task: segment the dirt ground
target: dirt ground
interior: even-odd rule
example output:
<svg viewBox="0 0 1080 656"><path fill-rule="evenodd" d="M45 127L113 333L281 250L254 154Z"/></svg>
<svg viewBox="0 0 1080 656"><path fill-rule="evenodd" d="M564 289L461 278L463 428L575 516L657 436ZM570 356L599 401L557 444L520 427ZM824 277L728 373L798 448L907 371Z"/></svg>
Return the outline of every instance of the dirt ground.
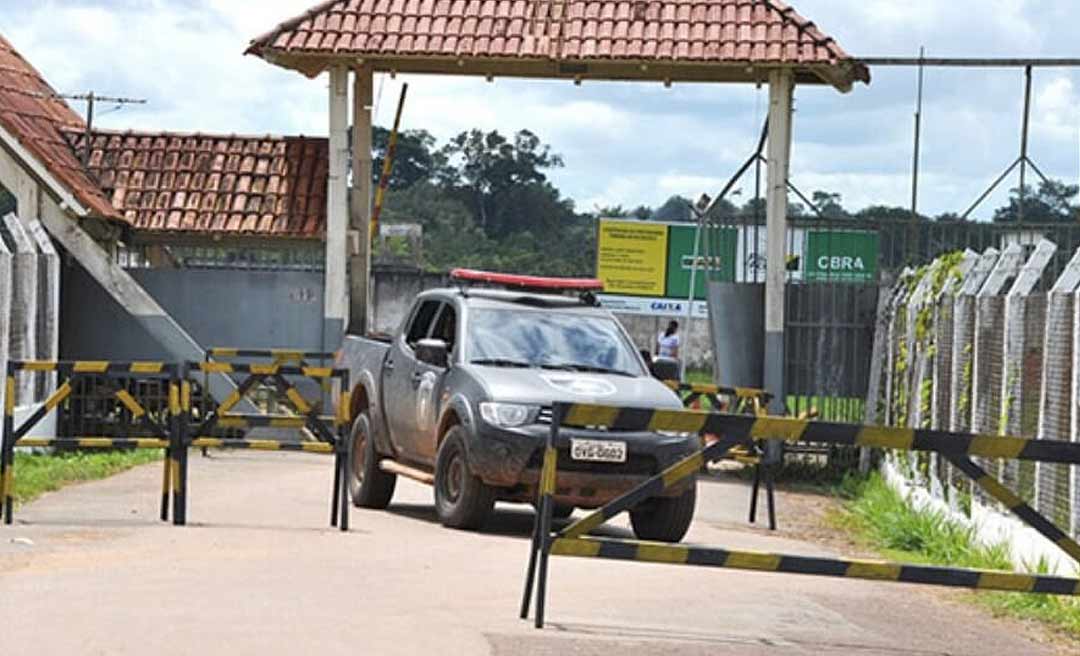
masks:
<svg viewBox="0 0 1080 656"><path fill-rule="evenodd" d="M502 505L485 533L466 533L440 528L434 516L429 488L402 480L389 512L353 511L351 532L345 535L328 527L331 462L314 455L235 453L192 458L189 527L179 528L157 522L158 467L143 467L105 481L67 488L20 509L14 527L0 527L0 646L5 653L62 654L419 654L573 654L784 655L841 654L908 656L947 654L996 656L1061 654L1032 628L996 619L926 588L861 581L579 559L552 559L547 629L539 631L517 617L533 514L528 508ZM746 525L748 486L734 478L701 482L698 513L688 541L704 545L816 555L836 555L847 550L821 520L829 502L807 494L779 493L780 529L777 533ZM625 521L614 522L613 534L626 535Z"/></svg>

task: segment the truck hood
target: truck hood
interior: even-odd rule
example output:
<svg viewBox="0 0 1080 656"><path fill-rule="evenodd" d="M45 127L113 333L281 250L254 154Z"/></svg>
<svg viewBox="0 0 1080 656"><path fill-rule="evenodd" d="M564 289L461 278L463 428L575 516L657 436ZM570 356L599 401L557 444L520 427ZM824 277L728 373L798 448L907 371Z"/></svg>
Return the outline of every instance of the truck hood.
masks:
<svg viewBox="0 0 1080 656"><path fill-rule="evenodd" d="M662 408L681 409L683 405L676 394L657 379L645 376L634 378L624 376L537 369L526 369L468 366L468 371L485 390L489 400L547 406L556 402L593 404L629 407Z"/></svg>

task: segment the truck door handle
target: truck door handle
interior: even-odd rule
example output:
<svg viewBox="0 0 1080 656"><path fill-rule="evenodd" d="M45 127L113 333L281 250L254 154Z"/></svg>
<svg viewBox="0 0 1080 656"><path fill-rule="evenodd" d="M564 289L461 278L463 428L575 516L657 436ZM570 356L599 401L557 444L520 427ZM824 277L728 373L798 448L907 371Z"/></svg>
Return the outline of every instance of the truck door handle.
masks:
<svg viewBox="0 0 1080 656"><path fill-rule="evenodd" d="M385 362L384 361L383 368L385 370L390 371L394 370L395 366L394 362L389 360Z"/></svg>
<svg viewBox="0 0 1080 656"><path fill-rule="evenodd" d="M419 387L419 386L423 379L423 373L419 372L415 372L417 373L413 373L410 379L412 383L414 388Z"/></svg>

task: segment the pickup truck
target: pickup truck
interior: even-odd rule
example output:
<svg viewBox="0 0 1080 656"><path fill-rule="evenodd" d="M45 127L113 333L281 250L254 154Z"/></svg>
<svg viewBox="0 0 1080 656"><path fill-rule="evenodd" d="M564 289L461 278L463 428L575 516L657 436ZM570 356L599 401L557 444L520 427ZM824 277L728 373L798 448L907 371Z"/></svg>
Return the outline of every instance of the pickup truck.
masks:
<svg viewBox="0 0 1080 656"><path fill-rule="evenodd" d="M351 371L351 432L349 489L354 506L381 509L388 507L399 475L433 485L436 514L444 526L475 530L485 525L496 501L536 503L542 456L555 402L599 403L605 405L681 409L679 397L652 374L620 323L587 295L581 298L549 293L462 287L432 290L419 294L397 334L383 339L347 335L336 364ZM564 429L560 434L570 438L559 452L555 515L567 517L577 508L597 508L699 448L698 435ZM682 486L638 506L629 514L634 532L640 539L677 542L684 537L694 514L697 482L691 479Z"/></svg>

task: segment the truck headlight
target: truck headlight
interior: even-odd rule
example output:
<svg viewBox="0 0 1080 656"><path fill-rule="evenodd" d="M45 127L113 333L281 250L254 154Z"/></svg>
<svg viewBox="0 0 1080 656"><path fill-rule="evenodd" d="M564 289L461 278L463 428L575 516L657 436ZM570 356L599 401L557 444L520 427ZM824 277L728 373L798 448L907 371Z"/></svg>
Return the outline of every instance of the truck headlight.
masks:
<svg viewBox="0 0 1080 656"><path fill-rule="evenodd" d="M481 402L479 406L481 417L489 424L502 427L518 427L529 423L533 414L533 407L521 404L493 402Z"/></svg>

